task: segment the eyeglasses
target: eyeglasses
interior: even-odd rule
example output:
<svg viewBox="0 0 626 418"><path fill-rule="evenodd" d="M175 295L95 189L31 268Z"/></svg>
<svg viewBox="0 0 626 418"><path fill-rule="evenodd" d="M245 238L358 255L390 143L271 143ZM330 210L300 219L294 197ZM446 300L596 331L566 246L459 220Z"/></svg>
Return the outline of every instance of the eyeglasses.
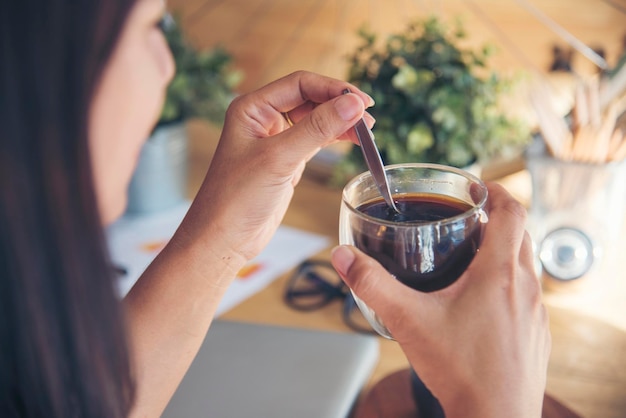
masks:
<svg viewBox="0 0 626 418"><path fill-rule="evenodd" d="M375 333L359 310L351 293L330 262L319 260L306 260L298 266L288 281L284 297L286 304L292 308L301 311L312 311L322 308L334 300L339 299L343 300L342 316L345 323L353 330L364 333Z"/></svg>

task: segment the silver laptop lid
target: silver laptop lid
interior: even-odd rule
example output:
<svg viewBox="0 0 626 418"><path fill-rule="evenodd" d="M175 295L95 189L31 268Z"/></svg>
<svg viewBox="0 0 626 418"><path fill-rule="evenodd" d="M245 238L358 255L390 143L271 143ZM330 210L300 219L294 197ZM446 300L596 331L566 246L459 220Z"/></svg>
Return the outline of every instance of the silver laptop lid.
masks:
<svg viewBox="0 0 626 418"><path fill-rule="evenodd" d="M351 333L340 333L299 329L220 320L215 320L207 336L190 368L163 414L165 418L209 417L214 418L242 418L246 417L275 418L345 418L349 413L354 402L377 362L379 350L378 337Z"/></svg>

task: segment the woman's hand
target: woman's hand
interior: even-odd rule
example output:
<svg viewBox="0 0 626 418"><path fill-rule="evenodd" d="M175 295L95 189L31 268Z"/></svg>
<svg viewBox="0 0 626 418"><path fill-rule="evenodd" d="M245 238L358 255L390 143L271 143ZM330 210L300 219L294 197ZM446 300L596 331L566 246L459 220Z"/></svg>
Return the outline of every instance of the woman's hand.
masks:
<svg viewBox="0 0 626 418"><path fill-rule="evenodd" d="M210 238L223 240L223 244L248 260L257 255L270 239L283 217L307 161L322 147L338 139L355 139L346 133L363 115L370 126L375 122L363 109L374 104L372 99L348 83L305 72L297 72L274 82L253 93L238 97L231 105L227 113L224 127L218 147L204 182L183 225L187 234L204 233L207 225L211 226ZM353 94L342 94L348 88ZM290 127L285 113L294 125Z"/></svg>
<svg viewBox="0 0 626 418"><path fill-rule="evenodd" d="M499 185L489 185L489 220L480 250L463 276L450 287L434 293L422 293L409 288L389 275L377 262L352 247L338 247L333 253L333 263L340 274L357 295L378 314L402 348L416 372L441 403L448 417L540 417L551 341L546 310L541 301L541 287L535 273L531 241L524 229L526 210Z"/></svg>
<svg viewBox="0 0 626 418"><path fill-rule="evenodd" d="M277 81L255 92L236 99L229 108L219 145L201 189L177 232L138 281L125 299L137 386L137 394L134 414L138 416L157 416L161 414L198 350L223 295L241 267L267 244L282 219L305 164L319 149L340 137L349 138L345 133L363 115L371 126L374 120L363 111L373 103L369 97L347 83L300 71ZM291 128L282 113L287 113L295 125ZM341 94L348 88L355 94Z"/></svg>

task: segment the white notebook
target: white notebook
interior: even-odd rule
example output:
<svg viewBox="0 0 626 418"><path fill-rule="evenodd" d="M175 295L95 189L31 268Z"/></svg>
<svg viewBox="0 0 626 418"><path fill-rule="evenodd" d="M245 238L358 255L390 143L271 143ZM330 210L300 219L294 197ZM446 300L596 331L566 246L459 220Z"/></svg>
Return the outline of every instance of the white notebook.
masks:
<svg viewBox="0 0 626 418"><path fill-rule="evenodd" d="M377 337L352 333L340 333L308 330L221 320L215 320L207 336L190 368L162 416L166 418L185 418L200 417L223 418L345 418L350 412L353 404L378 361L379 346Z"/></svg>

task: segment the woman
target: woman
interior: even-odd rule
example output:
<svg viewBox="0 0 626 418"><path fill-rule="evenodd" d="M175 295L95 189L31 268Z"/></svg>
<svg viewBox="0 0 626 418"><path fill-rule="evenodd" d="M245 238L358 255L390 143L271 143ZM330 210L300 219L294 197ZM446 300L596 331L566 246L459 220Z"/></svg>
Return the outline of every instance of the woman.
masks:
<svg viewBox="0 0 626 418"><path fill-rule="evenodd" d="M175 390L203 340L219 301L238 270L264 247L279 225L307 160L320 148L341 137L361 117L374 124L364 109L373 104L369 97L347 83L308 73L295 73L234 101L228 111L220 143L201 190L171 241L120 304L113 289L114 276L101 230L123 212L128 183L142 144L158 117L167 84L175 68L158 24L163 13L162 0L24 0L0 2L0 341L0 417L92 417L159 416ZM405 290L378 265L351 247L341 247L333 252L333 262L342 276L368 304L380 312L420 375L442 402L448 416L528 416L539 416L545 379L549 337L520 207L502 189L491 187L491 217L482 251L459 283L430 297ZM429 325L418 319L426 314L434 319ZM479 315L469 315L476 310L475 300L481 300ZM282 113L287 113L295 125L290 128ZM483 285L466 286L469 279ZM341 95L346 87L354 93Z"/></svg>

